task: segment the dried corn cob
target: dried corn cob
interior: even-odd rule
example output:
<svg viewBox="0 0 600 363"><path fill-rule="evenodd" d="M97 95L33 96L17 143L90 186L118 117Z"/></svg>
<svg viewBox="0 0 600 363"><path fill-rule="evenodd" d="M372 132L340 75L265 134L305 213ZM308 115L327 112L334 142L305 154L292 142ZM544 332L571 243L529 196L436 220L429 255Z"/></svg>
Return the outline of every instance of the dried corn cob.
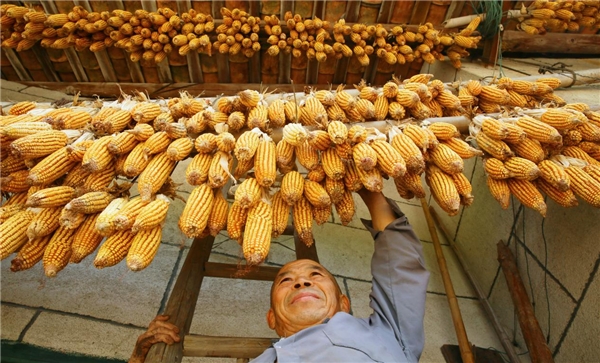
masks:
<svg viewBox="0 0 600 363"><path fill-rule="evenodd" d="M295 204L302 196L304 192L304 182L301 174L296 171L292 171L284 175L281 184L281 197L287 204L291 206Z"/></svg>
<svg viewBox="0 0 600 363"><path fill-rule="evenodd" d="M29 190L30 185L27 182L29 174L29 170L20 170L9 174L8 176L0 178L0 189L2 192L17 193Z"/></svg>
<svg viewBox="0 0 600 363"><path fill-rule="evenodd" d="M208 177L208 173L210 165L212 159L212 155L208 154L198 153L192 160L186 169L186 181L191 185L199 185L207 181Z"/></svg>
<svg viewBox="0 0 600 363"><path fill-rule="evenodd" d="M296 123L288 123L283 129L283 137L290 145L296 146L300 145L305 142L308 138L308 133L304 127L300 124Z"/></svg>
<svg viewBox="0 0 600 363"><path fill-rule="evenodd" d="M429 152L430 158L435 164L437 166L445 172L449 174L453 174L462 173L464 168L464 164L462 158L448 146L442 143L434 149Z"/></svg>
<svg viewBox="0 0 600 363"><path fill-rule="evenodd" d="M282 165L287 165L293 162L294 158L294 147L283 139L281 139L276 146L276 164L279 168L281 164Z"/></svg>
<svg viewBox="0 0 600 363"><path fill-rule="evenodd" d="M544 193L550 198L560 205L567 208L569 207L573 207L578 205L578 201L571 189L560 190L543 178L540 178L535 181L535 185Z"/></svg>
<svg viewBox="0 0 600 363"><path fill-rule="evenodd" d="M453 180L451 176L445 173L436 166L431 164L427 166L426 173L426 181L431 191L432 195L440 207L451 216L458 214L460 203L460 197Z"/></svg>
<svg viewBox="0 0 600 363"><path fill-rule="evenodd" d="M472 194L472 187L470 182L463 173L457 173L452 175L453 180L457 190L460 196L461 202L462 205L469 206L472 204L474 197Z"/></svg>
<svg viewBox="0 0 600 363"><path fill-rule="evenodd" d="M41 131L34 134L19 138L11 143L10 146L11 152L14 156L25 159L33 159L49 155L68 144L69 137L67 133L72 134L72 132L55 130L48 130L46 131Z"/></svg>
<svg viewBox="0 0 600 363"><path fill-rule="evenodd" d="M512 178L506 180L507 181L510 192L524 205L539 212L545 218L547 208L542 195L533 183L527 180L523 180Z"/></svg>
<svg viewBox="0 0 600 363"><path fill-rule="evenodd" d="M241 207L245 208L249 208L256 204L260 200L262 192L261 187L255 178L247 178L239 185L235 192L235 200Z"/></svg>
<svg viewBox="0 0 600 363"><path fill-rule="evenodd" d="M140 196L137 196L128 201L125 205L120 208L120 209L113 218L113 222L116 230L121 230L130 229L133 225L137 216L143 208L148 202L143 200Z"/></svg>
<svg viewBox="0 0 600 363"><path fill-rule="evenodd" d="M22 115L32 110L36 107L36 103L35 102L27 101L23 101L15 104L9 109L9 115Z"/></svg>
<svg viewBox="0 0 600 363"><path fill-rule="evenodd" d="M214 193L214 201L207 224L210 232L210 235L214 237L218 235L218 233L226 227L228 214L229 205L223 194L222 190L218 189Z"/></svg>
<svg viewBox="0 0 600 363"><path fill-rule="evenodd" d="M526 117L521 117L516 121L516 125L519 126L527 133L528 137L545 143L560 143L562 140L560 133L553 127L543 122L530 117L524 116Z"/></svg>
<svg viewBox="0 0 600 363"><path fill-rule="evenodd" d="M52 126L45 122L37 122L26 121L15 123L5 126L0 129L0 135L4 138L12 139L16 139L30 135L36 134L38 132L52 130Z"/></svg>
<svg viewBox="0 0 600 363"><path fill-rule="evenodd" d="M155 199L144 206L136 217L133 225L131 229L133 234L139 231L152 229L158 226L162 226L163 222L166 220L167 214L170 204L169 198L162 194L158 194Z"/></svg>
<svg viewBox="0 0 600 363"><path fill-rule="evenodd" d="M166 154L169 159L173 161L180 161L188 157L188 156L192 151L194 147L194 144L190 138L185 137L183 138L179 138L172 141L169 145L166 151Z"/></svg>
<svg viewBox="0 0 600 363"><path fill-rule="evenodd" d="M141 142L128 154L123 165L123 170L126 176L130 177L134 177L139 175L148 165L151 159L144 151L145 147L145 142Z"/></svg>
<svg viewBox="0 0 600 363"><path fill-rule="evenodd" d="M535 163L527 159L519 157L510 157L504 162L504 166L510 173L514 178L528 180L530 181L536 179L540 175L540 171Z"/></svg>
<svg viewBox="0 0 600 363"><path fill-rule="evenodd" d="M259 134L253 131L246 131L237 139L234 151L235 156L239 161L243 161L251 159L255 154L260 142Z"/></svg>
<svg viewBox="0 0 600 363"><path fill-rule="evenodd" d="M241 244L241 238L244 227L245 226L248 212L248 208L242 208L239 204L234 202L231 207L228 215L227 222L227 231L230 238L236 240Z"/></svg>
<svg viewBox="0 0 600 363"><path fill-rule="evenodd" d="M482 131L489 137L496 140L502 140L506 138L509 134L509 130L507 124L493 118L489 117L485 117L482 121L481 126Z"/></svg>
<svg viewBox="0 0 600 363"><path fill-rule="evenodd" d="M576 130L580 132L582 136L582 140L592 142L600 142L600 126L590 122L586 122L576 127Z"/></svg>
<svg viewBox="0 0 600 363"><path fill-rule="evenodd" d="M99 269L116 265L125 258L132 244L135 235L128 228L127 230L119 231L109 236L106 240L100 247L94 261L94 266Z"/></svg>
<svg viewBox="0 0 600 363"><path fill-rule="evenodd" d="M586 202L595 207L600 207L600 183L589 174L579 167L571 165L565 168L565 170L569 177L570 181L570 188L580 197L586 201Z"/></svg>
<svg viewBox="0 0 600 363"><path fill-rule="evenodd" d="M420 174L424 171L425 165L422 154L418 147L412 140L412 139L405 135L401 132L396 132L390 134L391 143L392 147L398 151L405 161L407 170L416 174Z"/></svg>
<svg viewBox="0 0 600 363"><path fill-rule="evenodd" d="M129 133L135 136L136 139L141 142L146 141L149 137L153 135L155 131L153 127L151 125L147 124L138 124L132 129L126 130L123 132L128 133Z"/></svg>
<svg viewBox="0 0 600 363"><path fill-rule="evenodd" d="M456 126L450 123L442 122L435 122L428 126L429 130L432 131L438 140L447 140L454 137L460 137L460 133L456 127Z"/></svg>
<svg viewBox="0 0 600 363"><path fill-rule="evenodd" d="M353 161L348 161L346 164L346 172L343 179L346 189L351 192L355 192L359 190L363 187L362 182L358 173L357 168Z"/></svg>
<svg viewBox="0 0 600 363"><path fill-rule="evenodd" d="M331 201L329 204L338 202L343 198L343 194L345 190L345 185L343 180L334 180L330 178L326 178L324 186L326 191L329 196Z"/></svg>
<svg viewBox="0 0 600 363"><path fill-rule="evenodd" d="M161 109L159 105L155 103L147 102L142 102L135 105L131 110L130 115L132 119L139 123L148 123L153 121L157 117L161 114Z"/></svg>
<svg viewBox="0 0 600 363"><path fill-rule="evenodd" d="M95 251L104 237L95 228L96 222L100 213L87 215L85 220L77 230L73 238L73 242L71 246L71 250L70 263L79 263L86 257Z"/></svg>
<svg viewBox="0 0 600 363"><path fill-rule="evenodd" d="M355 205L353 197L351 192L347 190L344 195L341 201L335 204L336 211L340 218L341 223L345 226L349 224L354 216L355 210Z"/></svg>
<svg viewBox="0 0 600 363"><path fill-rule="evenodd" d="M179 220L179 226L183 233L188 237L195 237L200 235L206 228L214 198L213 192L207 184L202 184L194 188L194 189L190 194Z"/></svg>
<svg viewBox="0 0 600 363"><path fill-rule="evenodd" d="M293 212L294 227L301 241L309 247L314 243L312 232L312 224L313 216L312 207L307 198L303 196L294 204L292 214Z"/></svg>
<svg viewBox="0 0 600 363"><path fill-rule="evenodd" d="M375 168L369 171L365 171L357 167L356 171L362 185L367 189L374 192L381 192L383 188L383 179L379 168Z"/></svg>
<svg viewBox="0 0 600 363"><path fill-rule="evenodd" d="M28 210L22 210L6 220L5 222L0 225L0 233L3 237L0 241L0 260L5 259L27 242L27 228L30 222L34 219L35 213Z"/></svg>
<svg viewBox="0 0 600 363"><path fill-rule="evenodd" d="M62 208L58 207L54 207L52 208L31 208L35 215L27 227L27 236L30 240L48 235L54 232L59 226L59 217L60 217Z"/></svg>
<svg viewBox="0 0 600 363"><path fill-rule="evenodd" d="M2 156L1 158L0 169L1 177L5 177L14 172L27 169L27 165L26 165L24 160L20 158L15 157L9 154L6 157Z"/></svg>
<svg viewBox="0 0 600 363"><path fill-rule="evenodd" d="M295 146L295 154L299 163L309 171L315 169L319 164L319 154L317 150L310 146L306 140L303 144Z"/></svg>
<svg viewBox="0 0 600 363"><path fill-rule="evenodd" d="M288 224L289 215L290 211L290 207L288 203L283 200L281 192L277 191L273 196L272 201L272 216L273 220L271 237L276 239L279 235L283 234Z"/></svg>
<svg viewBox="0 0 600 363"><path fill-rule="evenodd" d="M75 212L70 209L62 208L59 218L59 222L60 226L69 229L76 229L82 224L86 217L85 213Z"/></svg>
<svg viewBox="0 0 600 363"><path fill-rule="evenodd" d="M165 151L151 160L148 165L140 175L138 179L138 189L142 200L149 201L156 192L158 192L163 185L167 180L175 167L176 162L169 159Z"/></svg>
<svg viewBox="0 0 600 363"><path fill-rule="evenodd" d="M95 192L89 192L79 197L72 200L65 205L65 209L78 213L91 214L98 213L105 209L115 196L103 191L97 191Z"/></svg>
<svg viewBox="0 0 600 363"><path fill-rule="evenodd" d="M108 236L116 231L116 226L115 219L118 214L125 205L127 204L128 200L127 198L117 198L112 200L108 206L101 212L96 220L95 228L97 232L104 236Z"/></svg>
<svg viewBox="0 0 600 363"><path fill-rule="evenodd" d="M111 136L104 136L99 139L95 140L93 144L87 148L85 152L82 160L82 164L86 169L92 173L98 172L106 168L111 164L113 160L113 156L108 149L108 144L113 140Z"/></svg>
<svg viewBox="0 0 600 363"><path fill-rule="evenodd" d="M598 161L594 159L588 154L580 148L576 146L567 146L562 149L562 153L563 155L583 160L590 164L599 165L600 165Z"/></svg>
<svg viewBox="0 0 600 363"><path fill-rule="evenodd" d="M164 152L168 147L171 142L171 139L165 131L160 131L155 133L147 139L144 143L144 148L143 150L145 154L150 155L158 154Z"/></svg>
<svg viewBox="0 0 600 363"><path fill-rule="evenodd" d="M517 156L523 157L536 163L541 162L545 157L545 153L539 141L530 138L526 138L519 143L511 144L511 148L513 149Z"/></svg>
<svg viewBox="0 0 600 363"><path fill-rule="evenodd" d="M55 231L44 252L43 259L44 272L47 277L55 277L57 273L64 269L68 263L72 252L71 248L76 230L74 229L69 229L61 226Z"/></svg>
<svg viewBox="0 0 600 363"><path fill-rule="evenodd" d="M32 267L39 262L42 258L46 247L51 239L52 235L46 235L46 236L27 241L20 249L17 255L11 262L11 271L15 272L24 270L28 269Z"/></svg>
<svg viewBox="0 0 600 363"><path fill-rule="evenodd" d="M220 132L222 133L218 134L216 138L217 148L220 151L229 153L230 152L234 151L235 147L236 141L235 137L230 133L228 132Z"/></svg>
<svg viewBox="0 0 600 363"><path fill-rule="evenodd" d="M308 180L304 180L304 195L314 208L324 208L331 205L331 199L325 188L318 183Z"/></svg>
<svg viewBox="0 0 600 363"><path fill-rule="evenodd" d="M135 234L130 247L127 253L126 259L128 268L133 271L139 271L147 267L151 263L157 252L161 242L162 234L162 226L157 226L157 227L142 230Z"/></svg>
<svg viewBox="0 0 600 363"><path fill-rule="evenodd" d="M284 104L283 100L275 100L267 107L268 119L270 122L271 127L277 128L285 126L286 117L284 108Z"/></svg>
<svg viewBox="0 0 600 363"><path fill-rule="evenodd" d="M43 208L56 207L62 207L74 198L76 197L75 191L72 187L64 186L60 186L56 187L52 187L43 189L36 192L29 196L26 203L26 207L39 207Z"/></svg>
<svg viewBox="0 0 600 363"><path fill-rule="evenodd" d="M271 205L264 201L260 200L257 204L250 208L248 214L244 231L243 252L248 264L251 265L257 265L263 262L268 255L272 230L273 226L272 211Z"/></svg>
<svg viewBox="0 0 600 363"><path fill-rule="evenodd" d="M476 137L478 147L487 153L496 158L501 160L505 160L514 155L510 148L507 144L502 141L493 139L488 136L483 132L479 132Z"/></svg>
<svg viewBox="0 0 600 363"><path fill-rule="evenodd" d="M217 151L212 157L212 158L208 174L208 183L211 188L221 188L226 184L228 179L231 175L230 170L232 166L232 158L231 154L222 152L223 151Z"/></svg>
<svg viewBox="0 0 600 363"><path fill-rule="evenodd" d="M139 142L139 141L134 134L125 132L121 132L112 137L112 139L107 143L106 148L113 154L118 155L125 154L131 151Z"/></svg>
<svg viewBox="0 0 600 363"><path fill-rule="evenodd" d="M477 156L481 156L483 154L482 151L472 147L466 142L458 138L451 138L453 139L444 140L440 142L442 143L450 148L460 156L464 159L466 159Z"/></svg>
<svg viewBox="0 0 600 363"><path fill-rule="evenodd" d="M401 154L388 143L383 140L379 139L371 142L370 145L377 154L377 162L378 164L386 174L393 178L403 175L406 171L406 166Z"/></svg>
<svg viewBox="0 0 600 363"><path fill-rule="evenodd" d="M263 135L256 152L254 167L256 180L261 187L269 187L274 183L276 176L276 146L272 139L266 135Z"/></svg>
<svg viewBox="0 0 600 363"><path fill-rule="evenodd" d="M331 149L326 150L321 153L322 163L325 172L327 176L335 180L342 179L345 173L345 168L344 164L342 160L336 152L335 149L329 148Z"/></svg>

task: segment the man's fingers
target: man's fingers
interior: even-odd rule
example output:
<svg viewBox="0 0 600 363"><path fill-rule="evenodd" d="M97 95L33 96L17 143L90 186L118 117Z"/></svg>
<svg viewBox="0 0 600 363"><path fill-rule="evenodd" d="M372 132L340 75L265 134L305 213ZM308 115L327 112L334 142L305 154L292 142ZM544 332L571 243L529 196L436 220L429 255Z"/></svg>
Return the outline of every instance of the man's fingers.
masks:
<svg viewBox="0 0 600 363"><path fill-rule="evenodd" d="M168 322L162 321L156 321L152 326L153 329L162 328L164 328L172 330L177 333L179 332L179 328L173 324Z"/></svg>
<svg viewBox="0 0 600 363"><path fill-rule="evenodd" d="M155 319L155 320L164 321L168 320L170 316L168 315L157 315Z"/></svg>
<svg viewBox="0 0 600 363"><path fill-rule="evenodd" d="M172 332L169 332L165 333L160 333L156 335L155 336L155 343L159 342L163 342L169 345L173 344L180 341L180 340L179 336L172 334Z"/></svg>

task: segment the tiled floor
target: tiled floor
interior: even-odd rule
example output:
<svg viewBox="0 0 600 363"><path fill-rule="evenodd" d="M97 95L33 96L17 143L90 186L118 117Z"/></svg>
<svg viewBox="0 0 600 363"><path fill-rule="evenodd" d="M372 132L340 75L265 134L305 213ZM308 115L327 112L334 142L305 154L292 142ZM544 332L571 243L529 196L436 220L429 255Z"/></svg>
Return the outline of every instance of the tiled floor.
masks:
<svg viewBox="0 0 600 363"><path fill-rule="evenodd" d="M69 265L53 279L46 278L40 264L27 271L15 273L10 271L10 258L1 262L1 336L3 340L20 341L61 351L123 359L129 356L137 337L152 318L163 309L178 272L188 251L191 242L179 232L176 221L184 206L182 201L176 200L171 204L168 220L163 232L163 242L153 263L145 270L135 273L128 270L124 263L100 271L92 266L93 257L89 257L77 265ZM269 303L269 283L226 279L207 278L204 282L191 328L192 333L215 335L273 337L274 333L267 327L265 316ZM369 216L361 201L357 203L357 214L349 227L342 227L336 215L333 222L313 228L320 260L335 275L346 294L351 298L353 314L360 317L369 316L368 297L370 290L370 275L369 264L373 246L371 236L362 226L358 218ZM426 263L431 273L426 306L425 327L426 343L421 362L444 362L439 348L444 344L457 344L450 313L430 234L419 201L401 201L389 180L385 187L386 194L397 201L413 225L424 246ZM479 347L503 350L459 263L451 248L445 242L443 247L470 341ZM29 99L34 95L39 102L54 101L62 95L2 80L2 102L12 102ZM216 239L211 261L238 262L242 259L239 244L222 235ZM292 237L281 237L273 242L267 264L279 266L294 258ZM175 180L184 181L185 163L181 163L173 175ZM234 360L185 358L185 362L221 362ZM181 194L185 199L189 192L187 188Z"/></svg>

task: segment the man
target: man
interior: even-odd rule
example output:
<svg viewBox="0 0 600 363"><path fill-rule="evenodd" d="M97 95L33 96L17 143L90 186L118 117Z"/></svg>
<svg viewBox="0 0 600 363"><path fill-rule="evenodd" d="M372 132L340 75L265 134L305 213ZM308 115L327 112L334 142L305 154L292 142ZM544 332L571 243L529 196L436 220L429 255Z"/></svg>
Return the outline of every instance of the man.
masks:
<svg viewBox="0 0 600 363"><path fill-rule="evenodd" d="M424 343L423 321L425 306L426 289L429 275L424 265L421 244L404 215L393 201L387 199L380 193L373 193L364 189L358 192L369 210L372 221L362 221L375 240L375 250L371 264L373 279L370 305L374 312L370 317L361 319L349 315L350 307L349 299L341 291L334 277L322 265L310 260L297 260L284 265L279 272L271 288L271 307L267 313L267 321L270 328L275 330L281 339L252 362L361 362L370 361L393 362L416 362L420 358Z"/></svg>

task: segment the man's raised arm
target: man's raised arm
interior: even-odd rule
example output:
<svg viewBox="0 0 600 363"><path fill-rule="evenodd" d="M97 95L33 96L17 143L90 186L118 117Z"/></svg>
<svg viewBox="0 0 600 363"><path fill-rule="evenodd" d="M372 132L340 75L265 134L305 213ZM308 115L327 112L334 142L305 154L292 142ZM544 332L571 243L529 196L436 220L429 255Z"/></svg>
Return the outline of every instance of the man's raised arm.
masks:
<svg viewBox="0 0 600 363"><path fill-rule="evenodd" d="M404 215L400 210L395 202L388 199L381 193L370 192L364 189L358 192L369 210L373 221L362 221L375 239L375 250L371 264L373 283L370 306L374 309L374 314L369 318L372 325L381 325L383 329L391 329L399 342L408 359L417 362L423 349L424 339L423 320L424 316L426 291L429 273L425 268L421 243Z"/></svg>

